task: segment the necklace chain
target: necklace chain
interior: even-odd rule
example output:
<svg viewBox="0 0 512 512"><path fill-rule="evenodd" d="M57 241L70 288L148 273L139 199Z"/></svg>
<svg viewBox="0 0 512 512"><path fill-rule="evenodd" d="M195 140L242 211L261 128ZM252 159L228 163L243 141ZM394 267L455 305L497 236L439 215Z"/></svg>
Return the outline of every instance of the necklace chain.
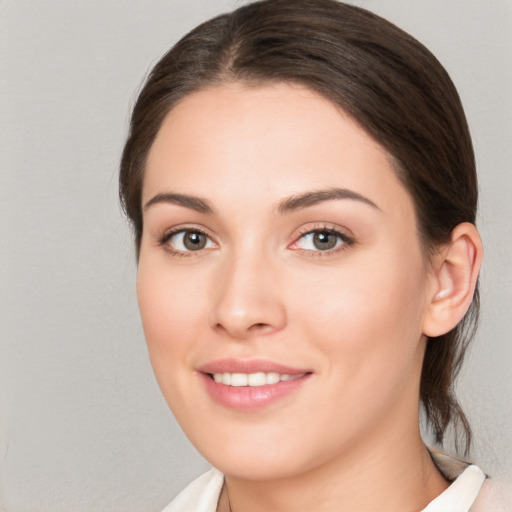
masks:
<svg viewBox="0 0 512 512"><path fill-rule="evenodd" d="M226 490L226 494L228 503L228 512L232 512L231 503L229 493L229 491L226 480L224 478L224 485Z"/></svg>

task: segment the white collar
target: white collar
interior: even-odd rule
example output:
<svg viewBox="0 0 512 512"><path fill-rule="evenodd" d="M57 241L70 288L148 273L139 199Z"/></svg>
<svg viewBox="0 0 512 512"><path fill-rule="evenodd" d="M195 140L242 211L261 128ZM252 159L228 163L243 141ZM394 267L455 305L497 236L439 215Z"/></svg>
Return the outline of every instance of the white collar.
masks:
<svg viewBox="0 0 512 512"><path fill-rule="evenodd" d="M468 512L473 504L477 496L486 477L482 470L476 465L469 465L444 492L432 501L422 512Z"/></svg>

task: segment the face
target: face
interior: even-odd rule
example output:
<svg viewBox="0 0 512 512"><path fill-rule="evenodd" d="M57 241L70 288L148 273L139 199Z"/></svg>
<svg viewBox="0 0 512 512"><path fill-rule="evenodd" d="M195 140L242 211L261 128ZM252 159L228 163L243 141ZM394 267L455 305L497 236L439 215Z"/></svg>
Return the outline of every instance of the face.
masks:
<svg viewBox="0 0 512 512"><path fill-rule="evenodd" d="M303 87L283 84L249 88L237 83L195 92L176 105L166 118L149 154L143 188L144 224L138 272L138 299L153 368L167 402L190 440L207 459L228 475L257 479L292 475L339 462L387 441L398 442L406 429L417 429L419 381L424 345L422 328L431 282L418 235L412 199L397 178L385 150L371 139L354 121L326 99Z"/></svg>

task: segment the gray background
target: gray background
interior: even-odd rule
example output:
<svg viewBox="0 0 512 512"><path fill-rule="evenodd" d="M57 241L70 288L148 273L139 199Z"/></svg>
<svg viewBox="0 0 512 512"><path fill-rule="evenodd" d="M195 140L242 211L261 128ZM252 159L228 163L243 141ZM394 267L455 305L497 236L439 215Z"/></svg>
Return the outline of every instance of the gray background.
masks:
<svg viewBox="0 0 512 512"><path fill-rule="evenodd" d="M39 1L0 0L0 510L7 512L159 511L184 484L206 467L178 429L157 389L147 356L135 298L135 267L130 234L117 203L117 165L127 127L129 108L148 69L175 40L198 23L239 3L232 0L63 0ZM512 264L512 170L512 44L510 38L512 7L511 0L360 0L355 2L389 18L424 42L447 67L461 93L474 138L480 176L481 198L480 225L486 249L482 280L483 310L479 334L460 381L459 392L475 431L475 458L486 471L510 482L512 453Z"/></svg>

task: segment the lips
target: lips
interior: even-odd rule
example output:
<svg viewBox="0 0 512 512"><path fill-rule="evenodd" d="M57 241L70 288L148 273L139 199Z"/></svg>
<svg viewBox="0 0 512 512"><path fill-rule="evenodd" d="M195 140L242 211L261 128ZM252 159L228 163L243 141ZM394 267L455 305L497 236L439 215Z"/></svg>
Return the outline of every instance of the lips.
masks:
<svg viewBox="0 0 512 512"><path fill-rule="evenodd" d="M311 370L296 368L265 360L243 360L221 359L199 367L200 376L208 394L215 402L228 408L246 411L263 408L287 396L301 388L304 383L308 381L312 374Z"/></svg>

